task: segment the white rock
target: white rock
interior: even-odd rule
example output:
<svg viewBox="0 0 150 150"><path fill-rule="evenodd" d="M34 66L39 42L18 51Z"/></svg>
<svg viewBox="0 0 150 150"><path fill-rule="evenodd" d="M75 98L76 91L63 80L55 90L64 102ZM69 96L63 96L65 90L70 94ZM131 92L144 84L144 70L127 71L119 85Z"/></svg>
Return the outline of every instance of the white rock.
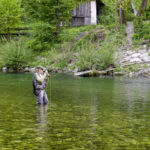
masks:
<svg viewBox="0 0 150 150"><path fill-rule="evenodd" d="M7 67L3 67L2 70L2 72L7 72L8 70L8 68Z"/></svg>
<svg viewBox="0 0 150 150"><path fill-rule="evenodd" d="M147 56L147 60L150 61L150 56Z"/></svg>
<svg viewBox="0 0 150 150"><path fill-rule="evenodd" d="M131 57L134 58L138 57L142 54L138 53L134 53L134 55L133 53Z"/></svg>
<svg viewBox="0 0 150 150"><path fill-rule="evenodd" d="M35 72L35 68L29 68L29 72Z"/></svg>
<svg viewBox="0 0 150 150"><path fill-rule="evenodd" d="M133 77L134 73L132 72L130 72L129 75L129 77Z"/></svg>
<svg viewBox="0 0 150 150"><path fill-rule="evenodd" d="M131 57L126 57L122 59L122 62L125 62L130 61Z"/></svg>
<svg viewBox="0 0 150 150"><path fill-rule="evenodd" d="M29 67L26 67L24 70L24 72L29 72Z"/></svg>
<svg viewBox="0 0 150 150"><path fill-rule="evenodd" d="M141 62L143 61L139 58L134 58L130 60L131 63L136 62Z"/></svg>
<svg viewBox="0 0 150 150"><path fill-rule="evenodd" d="M139 56L141 58L148 57L148 53L144 53Z"/></svg>
<svg viewBox="0 0 150 150"><path fill-rule="evenodd" d="M148 57L143 57L142 60L145 61L150 61L150 56L146 56Z"/></svg>
<svg viewBox="0 0 150 150"><path fill-rule="evenodd" d="M148 52L145 50L141 50L138 52L142 54Z"/></svg>
<svg viewBox="0 0 150 150"><path fill-rule="evenodd" d="M126 51L126 53L128 56L133 54L135 52L131 51Z"/></svg>

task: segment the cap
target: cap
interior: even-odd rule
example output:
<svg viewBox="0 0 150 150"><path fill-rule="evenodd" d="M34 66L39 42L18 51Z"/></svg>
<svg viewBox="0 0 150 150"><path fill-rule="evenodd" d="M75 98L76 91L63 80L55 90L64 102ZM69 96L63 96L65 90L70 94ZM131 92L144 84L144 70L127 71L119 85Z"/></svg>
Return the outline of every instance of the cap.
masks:
<svg viewBox="0 0 150 150"><path fill-rule="evenodd" d="M45 68L41 66L37 66L37 69L45 70Z"/></svg>

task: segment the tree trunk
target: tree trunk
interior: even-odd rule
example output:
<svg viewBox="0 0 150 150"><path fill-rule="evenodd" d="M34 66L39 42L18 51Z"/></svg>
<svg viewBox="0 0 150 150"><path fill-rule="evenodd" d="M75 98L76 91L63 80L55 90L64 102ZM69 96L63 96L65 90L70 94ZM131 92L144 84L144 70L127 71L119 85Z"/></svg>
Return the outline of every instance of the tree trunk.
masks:
<svg viewBox="0 0 150 150"><path fill-rule="evenodd" d="M138 13L138 17L139 16L143 15L145 11L147 6L148 0L142 0L142 2L139 9Z"/></svg>
<svg viewBox="0 0 150 150"><path fill-rule="evenodd" d="M56 14L57 20L57 36L60 32L60 18L58 10L57 10Z"/></svg>
<svg viewBox="0 0 150 150"><path fill-rule="evenodd" d="M119 11L119 20L120 24L126 24L126 21L125 10L122 4L123 0L120 0Z"/></svg>
<svg viewBox="0 0 150 150"><path fill-rule="evenodd" d="M117 0L115 0L115 21L116 25L118 21L118 5Z"/></svg>
<svg viewBox="0 0 150 150"><path fill-rule="evenodd" d="M57 4L58 8L56 10L56 17L57 19L56 24L57 32L57 36L60 32L60 18L59 7L60 5L59 0L57 0Z"/></svg>
<svg viewBox="0 0 150 150"><path fill-rule="evenodd" d="M10 29L8 27L7 31L8 33L8 39L10 42Z"/></svg>

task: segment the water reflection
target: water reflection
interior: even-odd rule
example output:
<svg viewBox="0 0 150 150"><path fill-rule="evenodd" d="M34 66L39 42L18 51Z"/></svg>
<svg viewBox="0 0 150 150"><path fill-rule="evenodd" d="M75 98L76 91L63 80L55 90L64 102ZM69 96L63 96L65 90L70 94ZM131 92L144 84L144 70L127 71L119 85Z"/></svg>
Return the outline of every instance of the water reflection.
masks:
<svg viewBox="0 0 150 150"><path fill-rule="evenodd" d="M37 110L36 121L37 129L36 127L37 133L39 137L44 136L45 130L47 126L47 116L48 104L46 105L37 105Z"/></svg>

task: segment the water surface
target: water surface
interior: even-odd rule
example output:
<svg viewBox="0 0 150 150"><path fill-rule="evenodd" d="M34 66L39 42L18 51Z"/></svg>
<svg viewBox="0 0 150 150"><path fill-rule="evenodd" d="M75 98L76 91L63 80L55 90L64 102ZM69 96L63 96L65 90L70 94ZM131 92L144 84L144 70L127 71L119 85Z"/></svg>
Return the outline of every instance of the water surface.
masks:
<svg viewBox="0 0 150 150"><path fill-rule="evenodd" d="M144 78L131 79L125 78L80 78L67 75L52 75L51 79L48 83L47 91L49 99L49 105L41 106L36 106L36 99L32 93L32 74L8 74L0 73L0 149L5 150L64 150L120 150L140 149L138 150L150 149L150 78Z"/></svg>

